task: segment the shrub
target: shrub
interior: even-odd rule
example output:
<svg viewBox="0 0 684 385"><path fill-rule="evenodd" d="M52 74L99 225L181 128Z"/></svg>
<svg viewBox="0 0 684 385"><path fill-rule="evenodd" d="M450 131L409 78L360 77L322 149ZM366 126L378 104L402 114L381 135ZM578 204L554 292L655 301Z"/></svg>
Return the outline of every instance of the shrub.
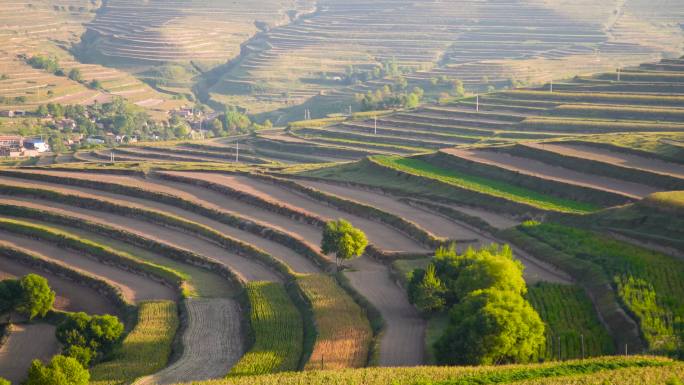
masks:
<svg viewBox="0 0 684 385"><path fill-rule="evenodd" d="M38 360L34 360L29 370L27 379L24 385L88 385L90 378L89 372L75 359L58 355L52 358L48 365L44 365Z"/></svg>
<svg viewBox="0 0 684 385"><path fill-rule="evenodd" d="M80 363L87 366L90 362L90 359L97 359L108 356L119 341L124 330L124 326L116 317L109 315L101 315L91 316L81 312L69 314L65 320L57 327L57 338L63 345L66 353L70 356L78 359Z"/></svg>

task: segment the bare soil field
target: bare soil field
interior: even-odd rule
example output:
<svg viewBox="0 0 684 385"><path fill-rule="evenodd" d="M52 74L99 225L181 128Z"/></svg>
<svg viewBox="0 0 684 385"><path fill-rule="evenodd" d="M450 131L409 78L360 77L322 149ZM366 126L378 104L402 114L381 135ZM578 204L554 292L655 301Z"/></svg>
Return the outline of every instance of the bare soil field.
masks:
<svg viewBox="0 0 684 385"><path fill-rule="evenodd" d="M410 366L419 365L424 362L424 342L426 322L409 302L405 291L393 282L385 266L365 256L353 261L350 265L353 270L345 273L353 286L379 310L385 321L385 329L380 345L379 365L384 366Z"/></svg>
<svg viewBox="0 0 684 385"><path fill-rule="evenodd" d="M51 357L59 352L59 345L55 335L56 327L52 325L42 324L21 324L13 325L13 329L8 340L0 349L0 375L12 382L18 384L26 378L28 369L34 359L49 360Z"/></svg>
<svg viewBox="0 0 684 385"><path fill-rule="evenodd" d="M134 303L146 300L159 299L175 300L177 296L173 289L154 280L107 264L101 263L78 252L60 248L52 244L3 231L0 231L0 235L4 241L45 256L50 260L63 263L74 269L93 275L119 288L126 299Z"/></svg>
<svg viewBox="0 0 684 385"><path fill-rule="evenodd" d="M467 150L450 148L441 150L442 152L468 160L498 167L507 170L554 181L597 189L622 195L633 198L642 198L658 190L648 186L595 175L581 173L560 167L553 166L534 160L491 151L475 150Z"/></svg>
<svg viewBox="0 0 684 385"><path fill-rule="evenodd" d="M326 219L345 218L364 231L367 235L371 243L384 250L425 252L426 248L399 232L383 224L340 211L334 208L276 185L243 176L225 175L217 175L214 181L262 198L274 202L284 202L296 209L305 212L312 213Z"/></svg>
<svg viewBox="0 0 684 385"><path fill-rule="evenodd" d="M511 218L497 213L478 208L453 204L446 204L446 206L471 216L478 217L494 227L500 229L506 229L520 224L520 221Z"/></svg>
<svg viewBox="0 0 684 385"><path fill-rule="evenodd" d="M163 385L222 378L229 372L231 367L239 360L244 350L245 341L241 330L240 311L239 305L235 300L227 299L201 299L195 298L186 300L188 312L188 325L182 338L183 348L183 354L177 361L158 373L135 382L134 385Z"/></svg>
<svg viewBox="0 0 684 385"><path fill-rule="evenodd" d="M213 243L200 237L140 220L108 213L104 215L100 212L67 205L58 204L51 202L29 199L15 199L19 201L27 202L34 207L44 209L59 210L60 213L121 228L144 237L160 241L182 249L193 251L208 258L216 260L228 266L244 278L248 280L261 280L280 281L279 277L266 267L256 262L240 256ZM63 192L91 198L105 199L114 203L127 204L123 200L115 201L82 191L66 189L62 189Z"/></svg>
<svg viewBox="0 0 684 385"><path fill-rule="evenodd" d="M28 266L2 256L0 256L0 279L19 278L31 273L39 274L47 279L51 288L56 292L55 304L53 306L56 310L75 312L85 312L89 314L117 314L118 312L114 305L96 291L94 290L58 276L41 270L34 269Z"/></svg>
<svg viewBox="0 0 684 385"><path fill-rule="evenodd" d="M60 175L82 179L87 179L138 187L148 190L176 196L212 209L226 212L233 215L249 214L251 206L210 190L184 184L165 181L158 179L153 180L126 176L114 176L102 174L87 174L75 172L62 172L56 173L49 171L48 175ZM117 194L113 194L97 191L97 195L127 202L133 202L144 207L153 208L180 216L193 221L207 225L215 229L219 228L226 234L262 249L287 264L295 271L303 273L311 273L318 272L317 267L305 257L282 245L252 233L229 226L182 209L148 200L127 197ZM290 222L275 214L267 212L261 217L265 220L254 220L265 226L277 228L286 233L292 233ZM236 207L242 206L240 212L230 211L227 206ZM276 223L283 223L283 227L271 226L272 221ZM271 280L264 278L255 280ZM84 192L81 188L74 188ZM97 190L90 190L93 194Z"/></svg>
<svg viewBox="0 0 684 385"><path fill-rule="evenodd" d="M445 218L430 212L405 204L390 196L381 193L330 183L315 181L296 181L299 183L322 191L377 208L384 211L394 214L414 223L436 236L452 239L478 239L480 235L467 228Z"/></svg>
<svg viewBox="0 0 684 385"><path fill-rule="evenodd" d="M591 146L573 144L527 143L526 146L543 150L557 153L568 156L598 161L616 165L648 171L655 173L669 175L675 177L684 179L684 166L680 164L672 163L652 158L648 158L636 155L620 152L612 151Z"/></svg>

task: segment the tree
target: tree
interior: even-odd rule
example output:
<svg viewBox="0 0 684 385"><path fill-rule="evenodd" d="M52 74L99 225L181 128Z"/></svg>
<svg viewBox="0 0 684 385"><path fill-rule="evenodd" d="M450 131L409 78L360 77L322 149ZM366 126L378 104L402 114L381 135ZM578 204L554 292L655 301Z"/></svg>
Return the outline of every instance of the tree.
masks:
<svg viewBox="0 0 684 385"><path fill-rule="evenodd" d="M91 316L82 312L69 314L65 320L57 326L56 336L59 342L64 346L64 350L67 355L76 359L85 366L89 364L92 359L98 359L106 356L111 353L117 343L119 342L124 331L124 325L119 321L117 317L109 315L99 315Z"/></svg>
<svg viewBox="0 0 684 385"><path fill-rule="evenodd" d="M11 382L1 377L0 378L0 385L11 385Z"/></svg>
<svg viewBox="0 0 684 385"><path fill-rule="evenodd" d="M415 272L409 284L409 299L418 309L422 314L428 314L442 311L446 303L444 297L445 287L441 280L437 277L434 264L430 263L426 269Z"/></svg>
<svg viewBox="0 0 684 385"><path fill-rule="evenodd" d="M362 255L368 243L366 236L362 231L352 226L352 224L343 219L338 219L340 220L327 222L323 233L323 237L321 245L321 249L324 254L328 254L335 253L336 261L338 268L340 260L348 260Z"/></svg>
<svg viewBox="0 0 684 385"><path fill-rule="evenodd" d="M55 299L55 292L49 287L47 279L35 274L28 274L20 280L20 284L22 291L22 296L16 308L17 311L26 315L31 319L37 316L44 317L51 308Z"/></svg>
<svg viewBox="0 0 684 385"><path fill-rule="evenodd" d="M460 97L464 97L465 93L464 85L462 81L458 79L457 79L453 81L453 91L455 96Z"/></svg>
<svg viewBox="0 0 684 385"><path fill-rule="evenodd" d="M494 289L472 291L461 303L454 306L450 312L450 323L444 335L435 344L436 359L443 364L458 364L479 365L529 362L545 341L545 326L538 314L520 294L509 291Z"/></svg>
<svg viewBox="0 0 684 385"><path fill-rule="evenodd" d="M83 80L81 71L77 68L74 68L70 70L68 74L68 78L74 81L80 82Z"/></svg>
<svg viewBox="0 0 684 385"><path fill-rule="evenodd" d="M49 112L46 106L44 105L40 105L37 110L37 114L42 117L46 117L49 113Z"/></svg>
<svg viewBox="0 0 684 385"><path fill-rule="evenodd" d="M53 357L48 365L44 365L38 360L34 360L29 370L27 379L24 385L88 385L90 378L89 372L74 358L58 355Z"/></svg>

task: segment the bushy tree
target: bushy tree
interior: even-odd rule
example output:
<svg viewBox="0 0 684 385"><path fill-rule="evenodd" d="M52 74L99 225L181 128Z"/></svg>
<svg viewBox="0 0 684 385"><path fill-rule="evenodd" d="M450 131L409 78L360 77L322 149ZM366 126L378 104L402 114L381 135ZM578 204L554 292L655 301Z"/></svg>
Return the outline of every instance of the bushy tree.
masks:
<svg viewBox="0 0 684 385"><path fill-rule="evenodd" d="M38 360L34 360L29 370L27 379L24 385L89 385L90 373L76 360L70 357L66 357L61 355L58 355L52 358L48 365L44 365Z"/></svg>
<svg viewBox="0 0 684 385"><path fill-rule="evenodd" d="M20 284L22 292L21 298L15 309L32 319L37 316L44 317L51 308L54 303L55 297L55 293L49 286L47 279L35 274L28 274L20 280Z"/></svg>
<svg viewBox="0 0 684 385"><path fill-rule="evenodd" d="M409 284L409 299L418 309L421 313L426 314L443 311L446 303L444 297L445 287L441 280L437 277L434 264L429 264L425 270L419 269L415 271Z"/></svg>
<svg viewBox="0 0 684 385"><path fill-rule="evenodd" d="M545 326L538 314L520 294L509 291L496 289L487 289L473 291L460 303L454 306L450 312L450 323L445 334L435 344L436 357L441 364L463 364L476 365L514 363L522 363L530 361L541 345L545 343Z"/></svg>
<svg viewBox="0 0 684 385"><path fill-rule="evenodd" d="M83 80L81 71L77 68L74 68L70 70L68 74L68 78L74 81L80 82Z"/></svg>
<svg viewBox="0 0 684 385"><path fill-rule="evenodd" d="M337 264L339 265L340 260L348 260L362 255L368 243L366 236L362 231L352 226L352 224L342 218L336 221L328 221L323 232L323 237L321 245L321 249L324 254L335 254Z"/></svg>
<svg viewBox="0 0 684 385"><path fill-rule="evenodd" d="M65 353L69 356L75 358L84 365L88 365L92 359L96 359L107 356L112 351L114 347L120 340L125 326L119 321L117 317L109 315L101 315L91 316L79 311L79 313L70 313L67 317L57 328L57 338L64 347Z"/></svg>

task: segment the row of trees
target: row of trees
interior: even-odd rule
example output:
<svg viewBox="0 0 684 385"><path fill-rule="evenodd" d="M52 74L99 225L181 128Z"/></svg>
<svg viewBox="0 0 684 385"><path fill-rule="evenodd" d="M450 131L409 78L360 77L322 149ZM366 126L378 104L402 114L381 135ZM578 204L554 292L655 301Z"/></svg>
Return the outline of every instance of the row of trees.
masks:
<svg viewBox="0 0 684 385"><path fill-rule="evenodd" d="M59 60L54 56L36 55L26 59L26 63L37 69L42 69L57 76L63 76L67 77L71 80L75 81L93 89L99 89L102 87L101 82L95 79L89 82L83 79L82 72L77 68L73 68L67 73L59 64Z"/></svg>
<svg viewBox="0 0 684 385"><path fill-rule="evenodd" d="M449 324L444 334L434 345L437 360L444 364L495 364L528 362L545 342L545 326L539 315L524 297L527 289L523 276L523 265L514 259L510 247L494 245L476 250L470 248L462 254L457 253L454 246L438 249L432 262L424 269L416 269L412 273L408 289L410 301L426 316L445 311L449 311Z"/></svg>

